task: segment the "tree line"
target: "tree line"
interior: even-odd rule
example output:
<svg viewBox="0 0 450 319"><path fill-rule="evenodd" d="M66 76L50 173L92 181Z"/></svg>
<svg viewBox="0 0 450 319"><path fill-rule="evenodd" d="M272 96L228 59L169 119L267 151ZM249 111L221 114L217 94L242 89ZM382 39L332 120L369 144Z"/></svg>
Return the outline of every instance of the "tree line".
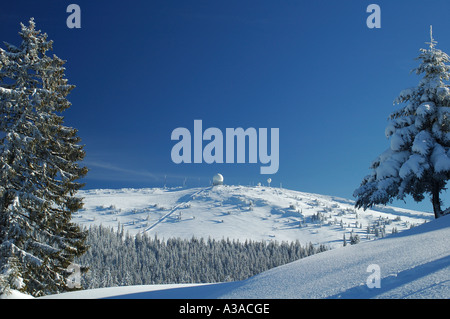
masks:
<svg viewBox="0 0 450 319"><path fill-rule="evenodd" d="M88 271L82 275L81 284L84 289L119 286L154 284L187 283L207 283L233 281L245 279L269 269L327 250L326 246L322 245L316 246L312 244L301 245L298 241L292 242L268 242L247 240L243 241L226 239L221 240L197 238L186 239L176 238L163 239L145 234L133 235L102 226L91 226L87 231L88 235L86 241L90 248L84 255L76 260L80 265L88 267Z"/></svg>

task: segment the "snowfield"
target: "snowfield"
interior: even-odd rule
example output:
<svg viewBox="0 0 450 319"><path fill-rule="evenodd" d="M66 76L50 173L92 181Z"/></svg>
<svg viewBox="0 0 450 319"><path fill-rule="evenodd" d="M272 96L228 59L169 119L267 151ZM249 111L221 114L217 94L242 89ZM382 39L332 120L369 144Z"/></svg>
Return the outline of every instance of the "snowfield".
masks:
<svg viewBox="0 0 450 319"><path fill-rule="evenodd" d="M450 215L446 217L390 237L374 241L329 251L319 254L267 271L248 280L240 286L224 293L219 297L228 298L434 298L450 298L450 247L446 239L450 237ZM368 288L367 281L372 274L366 270L372 265L378 265L380 270L380 288Z"/></svg>
<svg viewBox="0 0 450 319"><path fill-rule="evenodd" d="M48 296L41 298L138 298L167 299L237 299L361 298L450 298L450 249L448 243L450 236L450 215L434 220L433 214L391 207L375 207L367 211L355 210L351 200L270 187L218 186L206 188L91 190L81 192L85 203L85 208L73 216L75 222L85 226L96 224L115 228L122 227L131 234L146 233L163 238L178 237L182 238L201 237L205 238L274 241L297 241L301 243L326 244L332 249L261 273L245 280L225 283L148 285L100 288ZM360 243L350 246L350 234L360 236ZM343 246L344 233L348 244ZM11 298L19 298L21 294L14 294ZM394 229L399 233L391 234Z"/></svg>
<svg viewBox="0 0 450 319"><path fill-rule="evenodd" d="M394 235L389 236L381 239L335 249L305 258L270 270L240 282L194 285L166 285L119 287L88 290L43 297L44 298L175 298L179 299L202 298L261 298L265 299L286 298L419 298L450 298L450 252L448 241L450 234L450 215L441 218ZM379 266L379 288L369 288L366 284L376 282L373 277L376 273L368 272L368 266Z"/></svg>
<svg viewBox="0 0 450 319"><path fill-rule="evenodd" d="M346 199L277 188L258 186L253 187L223 185L214 187L165 189L159 188L143 189L89 190L78 193L84 198L84 209L73 216L73 220L81 225L87 226L95 224L115 228L122 227L131 234L143 233L165 239L176 237L189 239L194 236L198 238L231 239L265 241L298 241L302 244L324 244L332 248L342 247L344 236L348 244L351 234L359 236L362 242L389 234L394 230L401 231L434 219L433 214L397 208L380 206L366 211L354 209L354 202Z"/></svg>

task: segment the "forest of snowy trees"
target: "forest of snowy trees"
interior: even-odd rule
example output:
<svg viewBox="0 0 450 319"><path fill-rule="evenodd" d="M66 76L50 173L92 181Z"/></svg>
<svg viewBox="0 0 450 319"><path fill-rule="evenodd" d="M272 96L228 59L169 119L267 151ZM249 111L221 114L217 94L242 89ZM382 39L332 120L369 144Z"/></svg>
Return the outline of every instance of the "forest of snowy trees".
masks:
<svg viewBox="0 0 450 319"><path fill-rule="evenodd" d="M206 283L242 280L274 267L323 251L328 249L322 245L316 247L312 244L302 245L297 241L288 243L246 241L242 242L226 239L219 240L198 238L194 237L188 240L177 238L164 239L143 235L134 236L102 226L91 226L88 230L87 244L91 246L87 253L77 260L79 264L89 267L89 272L82 275L81 284L84 289L130 285L182 283Z"/></svg>

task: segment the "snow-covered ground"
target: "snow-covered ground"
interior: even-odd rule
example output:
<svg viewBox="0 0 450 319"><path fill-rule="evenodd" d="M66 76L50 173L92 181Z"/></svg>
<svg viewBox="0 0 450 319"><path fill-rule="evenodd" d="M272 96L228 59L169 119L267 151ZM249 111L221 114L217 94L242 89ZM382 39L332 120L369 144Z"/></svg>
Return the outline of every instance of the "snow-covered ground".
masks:
<svg viewBox="0 0 450 319"><path fill-rule="evenodd" d="M341 247L343 243L344 233L348 242L352 232L360 236L361 241L372 240L377 233L391 234L393 229L401 231L433 219L433 214L391 207L377 207L366 211L354 209L354 202L346 199L277 188L258 186L253 187L224 185L215 187L166 189L157 188L147 189L95 190L82 191L80 195L84 197L85 208L73 216L74 221L82 225L100 224L116 228L120 225L131 234L146 233L152 236L156 234L160 238L180 237L188 239L192 237L221 239L226 238L243 240L249 239L261 241L298 241L302 243L324 244L333 248ZM371 234L367 234L367 226L371 227Z"/></svg>
<svg viewBox="0 0 450 319"><path fill-rule="evenodd" d="M270 270L240 282L194 285L165 285L106 288L48 296L44 298L175 298L179 299L200 298L260 298L264 299L287 298L439 298L450 299L450 247L447 242L450 237L450 215L391 236L381 239L335 249L305 258ZM367 283L376 284L379 278L379 287L368 288ZM369 270L378 269L378 273Z"/></svg>
<svg viewBox="0 0 450 319"><path fill-rule="evenodd" d="M210 284L181 284L117 287L94 289L48 296L42 298L157 298L197 299L206 298L259 298L263 299L284 298L450 298L450 249L448 243L450 236L450 215L434 221L433 214L391 207L376 207L368 211L354 210L354 201L334 197L269 187L217 186L207 188L91 190L81 192L85 202L85 208L74 216L74 221L85 226L96 224L117 228L119 224L132 234L144 233L161 238L179 237L184 238L199 237L264 240L291 241L298 240L302 243L326 244L333 249L267 271L242 281ZM343 246L344 233L348 241L351 233L360 235L360 244ZM378 232L385 231L386 237L377 239L373 232L376 227ZM380 288L370 288L365 284L380 282ZM399 233L391 235L392 229L397 229ZM368 225L372 232L367 234Z"/></svg>

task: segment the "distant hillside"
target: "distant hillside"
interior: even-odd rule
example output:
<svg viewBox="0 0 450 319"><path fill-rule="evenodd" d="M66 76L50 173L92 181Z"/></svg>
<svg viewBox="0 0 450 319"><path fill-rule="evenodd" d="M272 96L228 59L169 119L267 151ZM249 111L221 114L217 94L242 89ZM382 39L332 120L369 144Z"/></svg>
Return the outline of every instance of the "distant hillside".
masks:
<svg viewBox="0 0 450 319"><path fill-rule="evenodd" d="M159 188L143 189L91 190L83 191L80 196L84 196L85 208L73 216L74 221L82 225L101 225L116 228L122 228L131 234L144 233L152 236L156 234L162 239L177 237L188 239L195 237L199 238L230 239L265 241L293 241L297 240L301 243L325 244L333 248L342 246L345 240L349 245L351 237L363 241L380 237L418 225L433 219L433 214L392 207L378 207L367 211L355 210L353 201L345 199L284 189L258 186L253 187L224 185L204 188L187 188L163 189Z"/></svg>

